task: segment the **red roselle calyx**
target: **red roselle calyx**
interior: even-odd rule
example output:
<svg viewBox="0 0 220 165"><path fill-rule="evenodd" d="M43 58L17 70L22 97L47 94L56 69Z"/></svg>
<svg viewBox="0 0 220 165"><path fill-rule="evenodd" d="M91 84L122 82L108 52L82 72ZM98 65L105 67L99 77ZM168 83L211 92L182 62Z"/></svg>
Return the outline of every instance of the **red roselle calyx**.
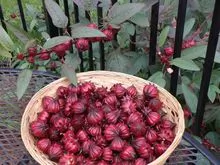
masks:
<svg viewBox="0 0 220 165"><path fill-rule="evenodd" d="M79 140L80 142L84 142L88 140L89 138L87 133L85 133L87 132L83 130L79 130L76 135L76 136Z"/></svg>
<svg viewBox="0 0 220 165"><path fill-rule="evenodd" d="M150 143L152 143L156 141L157 141L158 138L157 133L157 132L151 128L150 127L147 131L145 136L147 141Z"/></svg>
<svg viewBox="0 0 220 165"><path fill-rule="evenodd" d="M163 49L165 50L164 51L166 55L166 56L170 57L173 56L174 50L172 47L167 47Z"/></svg>
<svg viewBox="0 0 220 165"><path fill-rule="evenodd" d="M34 137L42 138L47 137L48 130L49 128L47 124L46 123L46 122L39 120L35 120L37 121L33 121L30 125L30 128L32 135L36 136Z"/></svg>
<svg viewBox="0 0 220 165"><path fill-rule="evenodd" d="M153 110L154 111L159 111L162 107L162 103L158 98L154 98L150 100L148 104L149 108Z"/></svg>
<svg viewBox="0 0 220 165"><path fill-rule="evenodd" d="M104 39L103 37L104 41L112 41L114 36L113 32L110 30L106 29L102 31L106 36Z"/></svg>
<svg viewBox="0 0 220 165"><path fill-rule="evenodd" d="M128 145L129 146L125 146L120 154L120 157L125 160L134 160L136 154L134 148L132 146Z"/></svg>
<svg viewBox="0 0 220 165"><path fill-rule="evenodd" d="M113 159L113 154L112 150L108 147L107 147L103 149L103 155L102 155L104 160L107 161L112 161Z"/></svg>
<svg viewBox="0 0 220 165"><path fill-rule="evenodd" d="M90 134L92 136L97 136L101 135L102 131L101 127L99 126L92 126L87 129L88 134Z"/></svg>
<svg viewBox="0 0 220 165"><path fill-rule="evenodd" d="M126 88L121 85L123 84L117 83L119 84L114 84L110 89L110 91L116 94L116 96L120 98L125 95L126 91Z"/></svg>
<svg viewBox="0 0 220 165"><path fill-rule="evenodd" d="M65 99L66 95L67 97L68 91L67 87L61 86L57 89L56 93L58 97L63 98L64 97Z"/></svg>
<svg viewBox="0 0 220 165"><path fill-rule="evenodd" d="M87 93L88 94L94 91L95 90L95 86L94 83L90 82L87 82L83 83L80 87L81 93L84 93L82 94Z"/></svg>
<svg viewBox="0 0 220 165"><path fill-rule="evenodd" d="M147 161L146 160L142 158L138 158L137 160L136 158L134 165L147 165Z"/></svg>
<svg viewBox="0 0 220 165"><path fill-rule="evenodd" d="M40 149L42 152L47 153L49 148L50 148L51 144L51 140L47 138L43 139L41 139L37 142L36 147L37 145L38 149Z"/></svg>
<svg viewBox="0 0 220 165"><path fill-rule="evenodd" d="M25 57L23 53L18 53L17 56L18 61L19 60L23 60Z"/></svg>
<svg viewBox="0 0 220 165"><path fill-rule="evenodd" d="M90 140L86 141L85 140L82 144L82 151L87 154L89 153L90 146L92 145L92 141Z"/></svg>
<svg viewBox="0 0 220 165"><path fill-rule="evenodd" d="M53 98L49 96L44 96L46 97L43 97L42 103L43 107L47 112L52 113L56 113L60 111L60 109L58 101Z"/></svg>
<svg viewBox="0 0 220 165"><path fill-rule="evenodd" d="M135 113L130 114L127 120L127 124L130 125L135 124L143 120L142 114L138 112L133 112Z"/></svg>
<svg viewBox="0 0 220 165"><path fill-rule="evenodd" d="M110 125L106 127L104 131L104 135L106 139L106 140L111 141L112 140L119 135L119 129L114 125Z"/></svg>
<svg viewBox="0 0 220 165"><path fill-rule="evenodd" d="M104 116L103 111L95 108L96 107L90 107L89 111L88 109L87 120L89 124L93 124L94 125L99 123L103 120Z"/></svg>
<svg viewBox="0 0 220 165"><path fill-rule="evenodd" d="M41 60L49 60L50 59L50 55L48 51L44 49L42 49L40 53L39 58Z"/></svg>
<svg viewBox="0 0 220 165"><path fill-rule="evenodd" d="M63 135L62 141L64 142L69 139L74 140L75 139L75 135L73 130L70 130L66 131Z"/></svg>
<svg viewBox="0 0 220 165"><path fill-rule="evenodd" d="M113 94L109 94L111 95L107 95L104 99L104 101L107 105L114 106L116 105L117 99L115 95Z"/></svg>
<svg viewBox="0 0 220 165"><path fill-rule="evenodd" d="M49 120L50 116L50 114L46 111L44 110L39 113L38 114L38 118L37 116L38 120L39 120L47 122Z"/></svg>
<svg viewBox="0 0 220 165"><path fill-rule="evenodd" d="M62 145L61 145L57 143L53 143L48 150L48 154L50 159L56 161L63 155L63 149Z"/></svg>
<svg viewBox="0 0 220 165"><path fill-rule="evenodd" d="M137 138L132 141L132 146L136 149L138 149L142 146L146 146L147 144L146 139L143 137L139 137Z"/></svg>
<svg viewBox="0 0 220 165"><path fill-rule="evenodd" d="M125 144L125 141L120 138L121 137L118 137L114 138L110 145L110 148L114 151L122 151Z"/></svg>
<svg viewBox="0 0 220 165"><path fill-rule="evenodd" d="M35 47L31 47L29 48L28 49L28 55L33 57L37 55L37 48Z"/></svg>
<svg viewBox="0 0 220 165"><path fill-rule="evenodd" d="M64 154L59 160L59 161L58 165L76 165L76 157L72 154Z"/></svg>
<svg viewBox="0 0 220 165"><path fill-rule="evenodd" d="M60 131L61 132L63 132L67 130L69 126L69 122L67 118L66 118L61 117L57 119L54 123L54 127Z"/></svg>
<svg viewBox="0 0 220 165"><path fill-rule="evenodd" d="M138 123L130 125L130 129L133 135L137 137L140 137L145 135L146 131L146 126L144 122L138 122Z"/></svg>
<svg viewBox="0 0 220 165"><path fill-rule="evenodd" d="M160 127L166 129L174 129L172 128L176 125L174 123L169 120L165 119L163 119L160 123Z"/></svg>
<svg viewBox="0 0 220 165"><path fill-rule="evenodd" d="M147 125L148 123L151 127L152 126L158 123L159 122L161 117L159 113L157 112L152 111L150 112L146 115L146 119Z"/></svg>
<svg viewBox="0 0 220 165"><path fill-rule="evenodd" d="M148 159L150 156L150 149L146 146L141 146L140 149L139 147L137 151L141 158L143 158Z"/></svg>
<svg viewBox="0 0 220 165"><path fill-rule="evenodd" d="M132 97L136 97L137 95L137 90L135 86L133 84L131 87L130 85L127 89L127 94Z"/></svg>
<svg viewBox="0 0 220 165"><path fill-rule="evenodd" d="M103 138L105 137L100 135L93 138L93 139L95 143L96 144L101 147L106 147L107 146L107 142L105 138Z"/></svg>
<svg viewBox="0 0 220 165"><path fill-rule="evenodd" d="M123 111L129 114L132 114L130 113L135 112L137 107L135 102L133 101L132 97L128 96L124 96L122 100L121 107Z"/></svg>
<svg viewBox="0 0 220 165"><path fill-rule="evenodd" d="M76 114L80 114L84 112L86 109L85 105L80 101L75 101L72 105L71 107L73 112Z"/></svg>
<svg viewBox="0 0 220 165"><path fill-rule="evenodd" d="M80 144L76 141L78 140L73 139L69 139L71 138L67 139L64 141L64 145L67 152L68 151L70 153L77 153L80 149Z"/></svg>
<svg viewBox="0 0 220 165"><path fill-rule="evenodd" d="M61 134L57 129L52 127L52 128L49 129L49 138L54 141L59 141L61 138Z"/></svg>
<svg viewBox="0 0 220 165"><path fill-rule="evenodd" d="M87 39L82 39L84 38L80 39L77 40L75 45L77 49L81 52L85 51L89 49L89 43Z"/></svg>
<svg viewBox="0 0 220 165"><path fill-rule="evenodd" d="M119 116L120 118L120 113L121 111L117 109L115 110L114 110L110 112L105 114L105 117L108 123L112 123L115 124L118 120Z"/></svg>
<svg viewBox="0 0 220 165"><path fill-rule="evenodd" d="M144 86L143 93L146 99L151 99L157 97L158 97L158 93L159 95L157 87L155 85L151 84L148 84Z"/></svg>
<svg viewBox="0 0 220 165"><path fill-rule="evenodd" d="M166 140L170 142L172 142L174 140L175 136L174 132L170 129L161 129L159 135L160 138L162 138L162 140Z"/></svg>
<svg viewBox="0 0 220 165"><path fill-rule="evenodd" d="M94 144L91 144L89 150L89 155L91 158L95 160L96 159L100 158L102 154L103 150L98 146Z"/></svg>
<svg viewBox="0 0 220 165"><path fill-rule="evenodd" d="M118 127L119 131L119 135L121 138L125 138L125 139L130 137L130 133L129 129L127 125L123 123L119 123L115 126Z"/></svg>
<svg viewBox="0 0 220 165"><path fill-rule="evenodd" d="M164 144L155 144L154 146L154 150L157 156L159 156L163 154L167 149L168 147Z"/></svg>

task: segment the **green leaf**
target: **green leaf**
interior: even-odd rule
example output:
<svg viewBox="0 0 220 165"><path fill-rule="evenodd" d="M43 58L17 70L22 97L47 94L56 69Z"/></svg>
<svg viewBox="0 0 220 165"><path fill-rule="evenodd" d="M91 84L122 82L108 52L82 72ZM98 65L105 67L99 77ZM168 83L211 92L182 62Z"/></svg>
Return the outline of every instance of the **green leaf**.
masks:
<svg viewBox="0 0 220 165"><path fill-rule="evenodd" d="M143 3L127 3L122 5L118 5L117 3L115 4L114 4L112 8L110 10L108 16L110 19L110 23L113 24L120 24L129 19L144 8L145 6L145 4ZM115 6L116 5L118 6Z"/></svg>
<svg viewBox="0 0 220 165"><path fill-rule="evenodd" d="M37 20L35 19L33 19L30 24L30 27L29 27L31 31L32 31L37 24Z"/></svg>
<svg viewBox="0 0 220 165"><path fill-rule="evenodd" d="M49 14L52 19L53 24L57 27L59 28L63 28L67 27L68 22L68 18L67 17L62 10L59 5L55 2L53 1L55 0L45 0L44 3L45 1L45 5L47 10Z"/></svg>
<svg viewBox="0 0 220 165"><path fill-rule="evenodd" d="M61 75L68 78L71 83L75 85L77 85L77 79L76 75L75 68L73 68L73 67L66 64L63 64L61 67Z"/></svg>
<svg viewBox="0 0 220 165"><path fill-rule="evenodd" d="M97 29L89 28L91 27L84 26L80 25L82 26L76 26L72 28L72 37L75 38L82 38L87 37L85 38L94 37L106 37L106 35Z"/></svg>
<svg viewBox="0 0 220 165"><path fill-rule="evenodd" d="M185 59L195 59L201 57L203 57L204 58L206 53L207 45L197 45L199 46L194 46L190 48L184 49L181 53L181 57Z"/></svg>
<svg viewBox="0 0 220 165"><path fill-rule="evenodd" d="M200 69L193 61L189 59L180 58L176 58L172 60L171 63L171 64L176 66L182 69L183 69L194 71L199 71Z"/></svg>
<svg viewBox="0 0 220 165"><path fill-rule="evenodd" d="M106 61L106 66L107 70L120 72L127 73L128 73L129 69L132 65L132 62L129 57L126 56L121 53L119 49L118 49L114 51L109 54L108 55Z"/></svg>
<svg viewBox="0 0 220 165"><path fill-rule="evenodd" d="M46 40L50 39L50 35L48 33L44 32L41 33L41 34L44 39Z"/></svg>
<svg viewBox="0 0 220 165"><path fill-rule="evenodd" d="M196 113L196 111L198 99L196 95L188 86L183 83L181 84L182 88L182 91L186 102L188 106L193 113Z"/></svg>
<svg viewBox="0 0 220 165"><path fill-rule="evenodd" d="M217 146L220 146L220 134L216 132L212 131L210 132L208 132L205 136L206 139L210 140L210 142Z"/></svg>
<svg viewBox="0 0 220 165"><path fill-rule="evenodd" d="M25 69L29 67L27 66L31 65L27 62L25 62L17 67L20 69Z"/></svg>
<svg viewBox="0 0 220 165"><path fill-rule="evenodd" d="M30 37L29 37L27 32L26 32L22 29L7 22L5 22L7 26L7 27L19 40L25 44L32 38Z"/></svg>
<svg viewBox="0 0 220 165"><path fill-rule="evenodd" d="M19 101L20 98L21 99L25 92L28 87L29 84L32 76L32 70L26 69L24 70L22 70L19 74L17 81L17 89L16 93Z"/></svg>
<svg viewBox="0 0 220 165"><path fill-rule="evenodd" d="M219 112L215 121L215 128L218 133L220 133L220 114Z"/></svg>
<svg viewBox="0 0 220 165"><path fill-rule="evenodd" d="M66 64L74 68L77 68L81 62L81 60L78 55L77 53L71 54L73 53L69 53L69 54L65 56L65 64Z"/></svg>
<svg viewBox="0 0 220 165"><path fill-rule="evenodd" d="M1 45L0 46L0 56L8 58L12 58L12 57L11 53L7 50Z"/></svg>
<svg viewBox="0 0 220 165"><path fill-rule="evenodd" d="M72 40L72 38L68 36L56 36L58 37L49 38L51 39L47 40L43 46L45 49L48 49L60 44L61 44L67 41Z"/></svg>
<svg viewBox="0 0 220 165"><path fill-rule="evenodd" d="M160 34L159 37L159 47L162 47L164 44L167 38L169 31L170 27L168 26L167 26L164 28L163 29Z"/></svg>
<svg viewBox="0 0 220 165"><path fill-rule="evenodd" d="M219 88L218 87L214 85L210 85L208 91L208 96L209 100L213 103L215 100L216 96L216 92L219 92Z"/></svg>
<svg viewBox="0 0 220 165"><path fill-rule="evenodd" d="M126 30L128 34L133 36L135 33L135 26L133 24L129 23L125 22L127 23L123 23L125 24L123 25L125 30Z"/></svg>
<svg viewBox="0 0 220 165"><path fill-rule="evenodd" d="M8 51L12 51L14 46L14 44L10 37L1 25L0 27L0 37L1 35L0 40L0 44Z"/></svg>
<svg viewBox="0 0 220 165"><path fill-rule="evenodd" d="M195 18L191 18L185 22L184 28L183 39L187 36L192 29L195 23Z"/></svg>
<svg viewBox="0 0 220 165"><path fill-rule="evenodd" d="M204 119L202 120L206 123L210 123L214 121L215 119L216 121L216 117L217 119L219 112L220 114L220 106L213 106L211 105L209 109L207 105L205 111L204 115Z"/></svg>
<svg viewBox="0 0 220 165"><path fill-rule="evenodd" d="M148 27L149 26L149 22L147 16L143 13L138 13L136 14L129 19L130 21L141 27Z"/></svg>
<svg viewBox="0 0 220 165"><path fill-rule="evenodd" d="M159 71L155 73L148 78L149 81L153 82L162 87L165 87L166 83L165 79L163 77L163 73L160 71Z"/></svg>

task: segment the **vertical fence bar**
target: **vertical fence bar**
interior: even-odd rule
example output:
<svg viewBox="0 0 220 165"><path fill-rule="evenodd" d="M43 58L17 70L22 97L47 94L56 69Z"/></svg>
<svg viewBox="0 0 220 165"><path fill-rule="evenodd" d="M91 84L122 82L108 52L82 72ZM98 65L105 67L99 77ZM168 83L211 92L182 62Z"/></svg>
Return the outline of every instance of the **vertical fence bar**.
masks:
<svg viewBox="0 0 220 165"><path fill-rule="evenodd" d="M89 70L94 70L93 55L93 49L92 44L93 43L89 42L89 48L88 52L89 58ZM89 11L86 11L85 14L86 18L90 21L91 20Z"/></svg>
<svg viewBox="0 0 220 165"><path fill-rule="evenodd" d="M80 19L79 21L79 10L78 6L74 3L73 2L74 8L74 14L75 22L78 23L79 23ZM78 54L81 60L80 67L80 71L83 72L84 70L84 65L83 56L82 52L78 52Z"/></svg>
<svg viewBox="0 0 220 165"><path fill-rule="evenodd" d="M199 96L196 114L195 120L195 124L193 126L193 132L197 135L201 134L200 133L202 123L204 115L206 100L207 102L207 94L209 86L214 60L217 44L219 36L220 28L220 21L219 17L220 13L220 1L218 0L216 0L214 9L212 21L209 38L208 43L205 60L203 67L203 73L200 88Z"/></svg>
<svg viewBox="0 0 220 165"><path fill-rule="evenodd" d="M68 0L63 0L64 6L64 10L65 14L68 18L68 22L67 29L68 32L71 36L71 28L69 27L70 25L70 17L68 4Z"/></svg>
<svg viewBox="0 0 220 165"><path fill-rule="evenodd" d="M27 27L26 22L24 15L24 13L21 0L17 0L18 5L21 19L23 28L26 32L27 31Z"/></svg>
<svg viewBox="0 0 220 165"><path fill-rule="evenodd" d="M51 18L48 12L47 11L44 1L45 0L42 0L44 11L45 15L45 19L48 33L49 33L50 37L54 37L59 35L59 33L58 28L54 26Z"/></svg>
<svg viewBox="0 0 220 165"><path fill-rule="evenodd" d="M136 49L136 43L135 45L136 41L136 27L134 23L131 24L133 24L135 28L135 32L133 36L132 34L130 37L130 49L131 51L135 51ZM130 0L130 3L132 3L132 0Z"/></svg>
<svg viewBox="0 0 220 165"><path fill-rule="evenodd" d="M6 32L7 30L7 29L6 25L4 21L4 17L1 4L0 5L0 17L2 26L5 30Z"/></svg>
<svg viewBox="0 0 220 165"><path fill-rule="evenodd" d="M174 53L173 57L176 58L180 57L181 55L182 44L184 28L185 19L187 3L187 0L179 0L178 11L177 19L177 23L175 37L174 49ZM179 68L175 66L172 67L173 71L173 72L171 76L170 90L171 94L176 95L177 88L177 84L179 73Z"/></svg>
<svg viewBox="0 0 220 165"><path fill-rule="evenodd" d="M104 44L103 42L99 42L100 52L100 69L103 70L105 69L105 55L104 48ZM98 24L98 27L101 29L103 25L103 9L101 7L97 7ZM100 3L99 1L98 5Z"/></svg>
<svg viewBox="0 0 220 165"><path fill-rule="evenodd" d="M151 12L150 30L150 43L149 60L149 65L151 65L155 64L156 57L156 53L157 39L157 30L158 24L159 8L159 2L155 3L152 7Z"/></svg>

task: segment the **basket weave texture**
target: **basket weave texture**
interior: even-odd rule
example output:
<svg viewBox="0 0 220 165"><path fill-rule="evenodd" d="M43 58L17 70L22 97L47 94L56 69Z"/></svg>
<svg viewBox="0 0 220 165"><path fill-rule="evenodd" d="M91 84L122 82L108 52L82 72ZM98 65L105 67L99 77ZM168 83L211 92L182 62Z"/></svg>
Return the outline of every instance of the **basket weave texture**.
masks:
<svg viewBox="0 0 220 165"><path fill-rule="evenodd" d="M55 81L46 86L37 92L32 98L28 104L23 114L21 124L21 136L24 144L26 148L31 155L36 161L42 165L55 165L56 163L48 159L47 155L43 154L35 145L36 140L34 138L31 134L29 130L29 124L37 118L37 113L42 110L42 105L41 101L44 96L51 96L55 97L57 88L62 85L63 86L68 86L70 83L67 78L62 78ZM164 105L162 110L168 114L165 116L176 124L175 130L176 136L174 140L165 153L164 153L154 161L148 165L163 165L180 142L185 128L183 111L178 101L169 92L162 88L156 85L159 91L159 97L163 104ZM116 83L121 83L125 87L129 87L127 86L134 85L137 89L140 95L142 94L143 86L152 82L150 82L140 78L122 73L117 72L103 71L91 71L89 72L85 72L77 74L78 81L79 83L87 81L93 82L96 86L101 86L110 87Z"/></svg>

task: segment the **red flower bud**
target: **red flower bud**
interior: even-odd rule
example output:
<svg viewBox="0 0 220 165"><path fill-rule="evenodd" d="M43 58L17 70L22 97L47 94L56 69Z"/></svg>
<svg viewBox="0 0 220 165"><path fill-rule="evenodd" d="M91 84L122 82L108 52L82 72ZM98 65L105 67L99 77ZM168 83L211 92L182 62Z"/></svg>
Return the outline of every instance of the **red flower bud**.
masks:
<svg viewBox="0 0 220 165"><path fill-rule="evenodd" d="M110 125L106 127L104 131L104 135L107 141L108 139L108 141L112 140L119 135L119 129L114 125Z"/></svg>
<svg viewBox="0 0 220 165"><path fill-rule="evenodd" d="M98 146L94 144L91 144L89 150L89 156L94 160L95 160L101 157L103 150Z"/></svg>
<svg viewBox="0 0 220 165"><path fill-rule="evenodd" d="M48 154L50 159L54 161L60 160L59 159L63 154L63 149L62 145L61 145L57 143L53 143L48 150Z"/></svg>
<svg viewBox="0 0 220 165"><path fill-rule="evenodd" d="M142 158L138 158L137 160L136 158L134 165L147 165L147 161L146 160Z"/></svg>
<svg viewBox="0 0 220 165"><path fill-rule="evenodd" d="M32 64L34 64L35 60L33 56L29 56L27 59L28 62Z"/></svg>
<svg viewBox="0 0 220 165"><path fill-rule="evenodd" d="M133 147L128 145L129 146L125 146L120 154L120 157L125 160L134 160L136 155L135 151Z"/></svg>
<svg viewBox="0 0 220 165"><path fill-rule="evenodd" d="M39 149L43 152L46 153L47 153L47 152L51 145L51 140L47 138L43 139L42 139L38 141L36 145L38 148Z"/></svg>
<svg viewBox="0 0 220 165"><path fill-rule="evenodd" d="M42 138L47 137L48 129L49 128L47 124L46 123L46 122L39 120L38 120L31 122L30 127L30 128L32 135L36 136L34 137Z"/></svg>
<svg viewBox="0 0 220 165"><path fill-rule="evenodd" d="M132 144L135 149L139 149L141 146L146 146L150 144L147 144L146 139L143 137L139 137L135 139L132 141Z"/></svg>
<svg viewBox="0 0 220 165"><path fill-rule="evenodd" d="M157 87L156 86L151 84L148 84L144 86L143 93L146 99L151 99L157 97L158 97L159 92L158 91Z"/></svg>
<svg viewBox="0 0 220 165"><path fill-rule="evenodd" d="M62 59L65 55L66 50L66 46L63 44L58 44L60 45L56 45L56 46L52 48L52 51L56 53L59 58Z"/></svg>
<svg viewBox="0 0 220 165"><path fill-rule="evenodd" d="M125 138L125 139L130 137L130 133L129 129L127 125L123 123L117 123L116 127L118 127L119 131L119 135L121 138Z"/></svg>
<svg viewBox="0 0 220 165"><path fill-rule="evenodd" d="M161 117L159 113L154 111L149 112L146 116L146 120L147 124L150 124L148 125L152 126L158 123L159 122Z"/></svg>
<svg viewBox="0 0 220 165"><path fill-rule="evenodd" d="M89 124L93 124L94 125L99 123L103 120L104 116L103 111L95 108L96 107L92 108L94 107L90 107L88 111L87 118L87 120Z"/></svg>
<svg viewBox="0 0 220 165"><path fill-rule="evenodd" d="M50 116L50 114L46 111L45 110L41 111L39 114L38 112L38 116L37 119L43 121L47 122L49 120Z"/></svg>
<svg viewBox="0 0 220 165"><path fill-rule="evenodd" d="M105 117L108 122L108 123L112 123L115 124L118 120L120 116L120 110L117 109L115 110L105 114Z"/></svg>
<svg viewBox="0 0 220 165"><path fill-rule="evenodd" d="M160 127L166 129L173 129L175 125L176 124L170 121L171 120L163 119L160 123Z"/></svg>
<svg viewBox="0 0 220 165"><path fill-rule="evenodd" d="M157 156L158 156L162 155L167 149L169 147L163 144L155 144L154 146L154 150Z"/></svg>
<svg viewBox="0 0 220 165"><path fill-rule="evenodd" d="M39 59L42 60L49 60L50 59L50 55L47 50L43 49L42 49L40 53Z"/></svg>
<svg viewBox="0 0 220 165"><path fill-rule="evenodd" d="M24 58L25 58L23 53L18 53L17 55L17 59L20 60L24 60Z"/></svg>
<svg viewBox="0 0 220 165"><path fill-rule="evenodd" d="M120 98L124 96L127 91L125 87L121 86L123 85L119 83L118 84L114 84L110 89L111 92L115 93L116 96Z"/></svg>
<svg viewBox="0 0 220 165"><path fill-rule="evenodd" d="M147 131L145 136L147 141L150 143L152 143L156 141L157 141L158 138L157 133L156 131L150 128L147 130Z"/></svg>
<svg viewBox="0 0 220 165"><path fill-rule="evenodd" d="M113 94L109 94L111 95L107 95L104 99L105 104L112 106L115 106L117 102L117 99L115 95Z"/></svg>
<svg viewBox="0 0 220 165"><path fill-rule="evenodd" d="M104 39L104 41L112 41L114 36L113 32L111 31L113 30L110 30L106 29L102 31L106 36Z"/></svg>
<svg viewBox="0 0 220 165"><path fill-rule="evenodd" d="M127 120L127 123L129 126L137 123L144 120L143 119L143 118L141 113L137 112L134 112L130 114Z"/></svg>
<svg viewBox="0 0 220 165"><path fill-rule="evenodd" d="M43 107L47 112L52 113L56 113L60 111L60 109L58 101L53 98L49 96L45 96L44 98L43 96L42 103Z"/></svg>
<svg viewBox="0 0 220 165"><path fill-rule="evenodd" d="M168 140L166 141L172 142L174 140L175 136L174 132L170 129L161 129L159 133L159 137L163 140Z"/></svg>
<svg viewBox="0 0 220 165"><path fill-rule="evenodd" d="M29 46L28 51L29 56L33 57L37 55L37 48L35 47L30 47Z"/></svg>
<svg viewBox="0 0 220 165"><path fill-rule="evenodd" d="M103 159L106 161L112 161L113 159L113 154L112 150L108 147L107 147L103 149Z"/></svg>
<svg viewBox="0 0 220 165"><path fill-rule="evenodd" d="M164 51L166 55L166 56L170 57L173 56L174 51L172 47L166 47L165 49L164 47Z"/></svg>
<svg viewBox="0 0 220 165"><path fill-rule="evenodd" d="M57 164L62 165L76 165L76 157L72 154L65 154L59 159L59 163Z"/></svg>
<svg viewBox="0 0 220 165"><path fill-rule="evenodd" d="M132 114L130 113L135 112L137 107L136 104L130 96L124 96L122 100L121 107L123 111L129 114Z"/></svg>
<svg viewBox="0 0 220 165"><path fill-rule="evenodd" d="M65 150L69 152L70 153L75 153L79 152L80 148L80 144L76 141L78 140L72 139L68 138L70 139L66 139L66 141L64 141L64 144Z"/></svg>
<svg viewBox="0 0 220 165"><path fill-rule="evenodd" d="M58 88L56 92L57 96L60 98L65 98L67 96L68 92L68 88L63 86L62 86L58 87Z"/></svg>
<svg viewBox="0 0 220 165"><path fill-rule="evenodd" d="M150 109L154 110L152 111L157 111L161 110L162 106L162 102L157 98L154 98L150 100L148 105Z"/></svg>
<svg viewBox="0 0 220 165"><path fill-rule="evenodd" d="M87 39L84 39L82 38L77 40L75 45L78 50L78 51L82 52L88 50L89 48L89 43Z"/></svg>
<svg viewBox="0 0 220 165"><path fill-rule="evenodd" d="M87 133L85 133L87 132L83 130L79 130L76 135L76 136L79 140L80 142L84 142L88 140L89 138Z"/></svg>
<svg viewBox="0 0 220 165"><path fill-rule="evenodd" d="M58 129L60 132L64 132L68 129L69 125L69 122L67 118L66 118L61 117L57 119L54 123L54 128Z"/></svg>
<svg viewBox="0 0 220 165"><path fill-rule="evenodd" d="M145 146L141 146L140 149L139 147L137 151L141 158L143 158L148 159L150 156L150 149L149 148Z"/></svg>
<svg viewBox="0 0 220 165"><path fill-rule="evenodd" d="M72 105L71 107L73 112L76 114L80 114L84 112L86 109L85 105L81 102L79 101L75 101Z"/></svg>
<svg viewBox="0 0 220 165"><path fill-rule="evenodd" d="M137 122L137 123L130 125L130 129L132 134L137 137L141 137L141 136L145 135L146 131L146 126L144 122Z"/></svg>
<svg viewBox="0 0 220 165"><path fill-rule="evenodd" d="M132 97L136 97L137 93L137 90L135 86L133 84L131 87L130 85L127 89L127 94Z"/></svg>
<svg viewBox="0 0 220 165"><path fill-rule="evenodd" d="M112 142L111 141L110 148L114 151L122 151L124 146L125 146L125 141L123 140L119 137L115 137Z"/></svg>
<svg viewBox="0 0 220 165"><path fill-rule="evenodd" d="M97 126L90 126L87 130L88 134L90 134L92 136L97 136L101 135L102 131L101 127Z"/></svg>
<svg viewBox="0 0 220 165"><path fill-rule="evenodd" d="M49 136L51 140L55 141L59 141L61 138L61 134L57 129L52 127L52 128L49 129Z"/></svg>

